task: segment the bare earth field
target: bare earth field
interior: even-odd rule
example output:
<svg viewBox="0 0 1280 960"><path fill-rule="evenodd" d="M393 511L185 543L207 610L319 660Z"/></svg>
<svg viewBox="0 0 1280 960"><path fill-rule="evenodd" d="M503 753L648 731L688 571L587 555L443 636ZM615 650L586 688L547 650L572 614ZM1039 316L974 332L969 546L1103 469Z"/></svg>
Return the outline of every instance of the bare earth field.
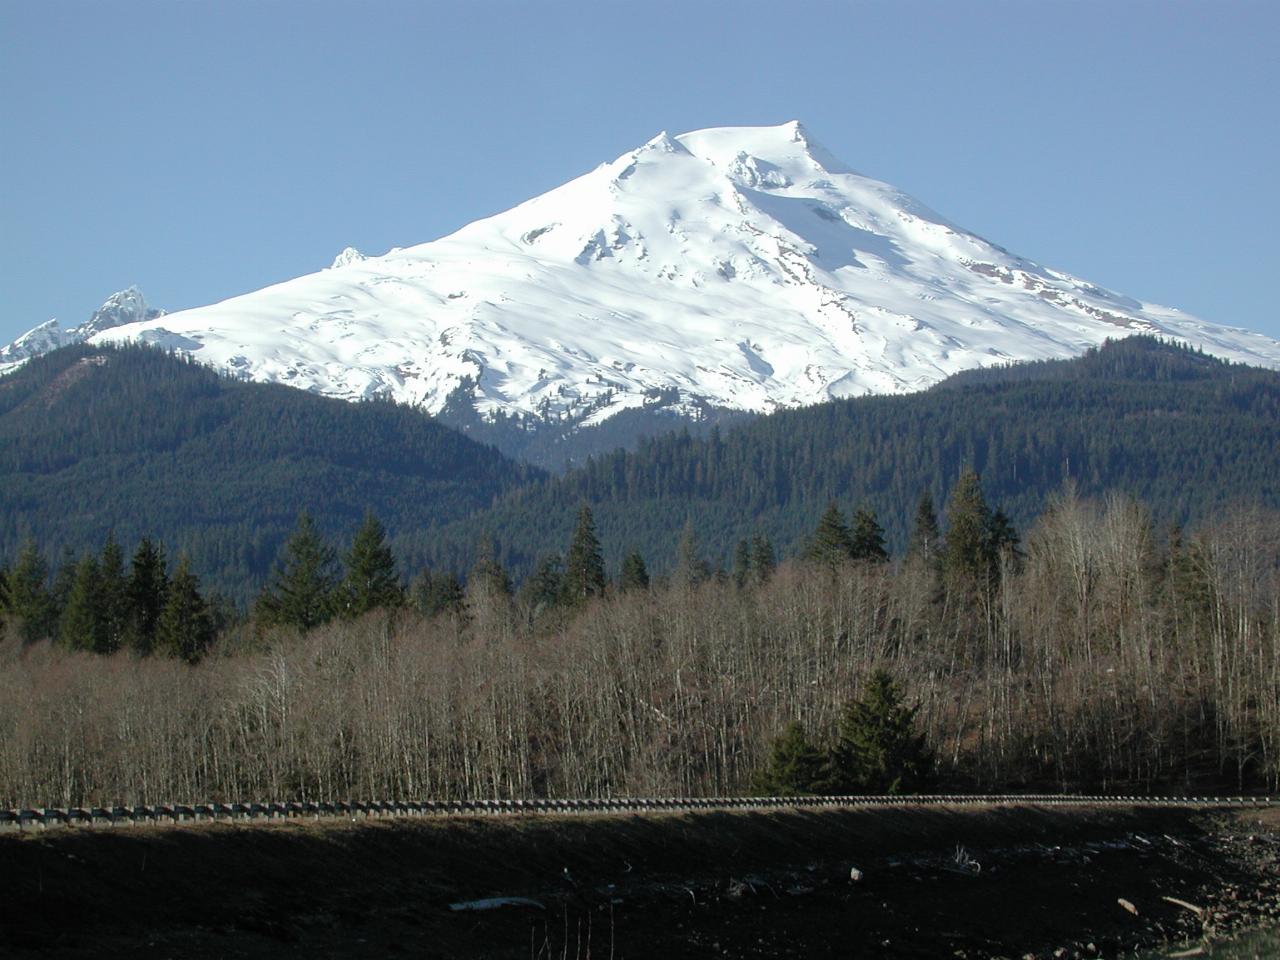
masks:
<svg viewBox="0 0 1280 960"><path fill-rule="evenodd" d="M0 956L185 958L378 957L612 958L661 957L1113 957L1135 949L1280 922L1280 811L991 806L458 818L57 828L0 834Z"/></svg>

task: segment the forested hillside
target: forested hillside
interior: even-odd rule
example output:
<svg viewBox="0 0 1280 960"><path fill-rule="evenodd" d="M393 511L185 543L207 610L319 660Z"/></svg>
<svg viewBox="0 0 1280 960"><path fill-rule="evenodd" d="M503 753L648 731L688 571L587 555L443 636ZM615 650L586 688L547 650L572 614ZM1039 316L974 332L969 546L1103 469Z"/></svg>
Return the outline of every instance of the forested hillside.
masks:
<svg viewBox="0 0 1280 960"><path fill-rule="evenodd" d="M904 549L916 501L926 491L941 505L964 467L978 470L989 501L1023 527L1068 480L1085 496L1120 490L1150 505L1157 528L1207 519L1217 508L1239 502L1280 507L1280 373L1233 365L1147 338L1114 342L1075 360L966 373L918 395L861 398L775 414L700 439L676 432L645 440L637 451L603 455L560 478L517 464L412 410L384 403L350 404L291 389L236 381L155 350L74 347L54 352L0 382L0 558L12 561L30 536L52 564L102 547L109 531L125 546L147 536L164 543L171 558L185 551L202 582L245 603L257 593L300 511L309 510L323 534L344 542L368 508L383 522L407 577L427 567L463 573L472 568L480 542L494 540L498 557L518 579L568 542L579 503L592 503L610 575L620 571L624 555L637 550L656 574L670 568L686 524L709 560L729 566L738 542L763 532L782 556L792 555L832 499L848 513L863 505L880 519L892 554Z"/></svg>
<svg viewBox="0 0 1280 960"><path fill-rule="evenodd" d="M351 404L280 386L240 382L153 348L74 346L35 359L19 371L0 380L0 556L12 559L29 536L51 560L100 549L109 532L126 545L148 535L164 542L171 557L185 551L204 583L244 599L253 595L302 509L310 511L323 529L335 535L350 533L368 507L395 530L427 529L486 507L498 494L539 477L539 471L515 463L408 408L377 402Z"/></svg>
<svg viewBox="0 0 1280 960"><path fill-rule="evenodd" d="M491 510L457 522L430 542L400 537L406 554L419 563L468 567L473 544L487 531L497 538L504 559L518 571L569 536L575 503L592 502L611 569L633 548L642 552L656 570L670 565L681 530L689 520L708 555L728 561L737 542L759 530L770 537L783 556L793 552L831 499L849 511L863 503L879 516L893 552L904 548L915 502L926 491L940 504L965 466L979 471L987 496L1021 526L1037 514L1047 496L1071 481L1082 495L1121 491L1149 503L1158 527L1204 519L1217 508L1241 501L1280 507L1280 373L1231 364L1151 338L1133 338L1105 345L1078 359L963 373L921 394L859 398L771 415L703 440L675 433L644 441L636 452L608 454L565 476L530 484Z"/></svg>

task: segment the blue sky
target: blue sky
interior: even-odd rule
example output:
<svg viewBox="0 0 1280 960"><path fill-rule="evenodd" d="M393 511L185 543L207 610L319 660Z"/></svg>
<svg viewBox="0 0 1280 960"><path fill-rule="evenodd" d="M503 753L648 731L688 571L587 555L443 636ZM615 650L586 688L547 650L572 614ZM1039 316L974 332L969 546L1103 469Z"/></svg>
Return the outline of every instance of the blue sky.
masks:
<svg viewBox="0 0 1280 960"><path fill-rule="evenodd" d="M1279 65L1280 3L1062 0L943 2L649 1L426 2L291 0L3 0L0 4L0 327L0 343L52 315L74 325L117 289L136 282L153 304L174 309L208 303L323 267L347 244L371 253L433 239L561 183L665 131L802 119L813 136L857 170L897 185L961 225L1017 253L1125 293L1280 337L1271 288L1278 275Z"/></svg>

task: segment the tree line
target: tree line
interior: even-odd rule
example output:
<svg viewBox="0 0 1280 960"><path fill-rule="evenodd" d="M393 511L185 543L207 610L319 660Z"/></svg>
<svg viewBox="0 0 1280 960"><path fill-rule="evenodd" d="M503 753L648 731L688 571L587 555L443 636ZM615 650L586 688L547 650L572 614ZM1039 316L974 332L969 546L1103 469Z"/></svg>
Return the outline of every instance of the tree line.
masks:
<svg viewBox="0 0 1280 960"><path fill-rule="evenodd" d="M195 662L213 642L220 618L202 591L185 555L170 572L163 545L144 537L138 544L126 569L123 550L110 535L99 554L87 552L78 559L67 557L51 578L47 563L31 541L24 546L11 567L0 567L0 615L7 621L10 631L25 643L52 638L65 649L105 654L128 650L143 657L155 653Z"/></svg>
<svg viewBox="0 0 1280 960"><path fill-rule="evenodd" d="M0 565L0 615L14 635L27 644L47 638L65 649L105 654L127 651L139 656L166 655L194 663L207 653L219 633L246 619L220 595L204 593L185 553L170 572L164 545L146 536L140 541L126 570L123 551L110 534L100 552L67 559L52 573L33 542L26 543L12 565ZM310 515L304 512L253 606L252 617L257 630L286 625L305 632L339 615L350 619L377 608L392 609L402 605L406 596L382 525L372 513L367 513L340 565L337 550L320 535Z"/></svg>
<svg viewBox="0 0 1280 960"><path fill-rule="evenodd" d="M800 552L780 557L766 535L741 540L728 567L708 558L687 524L670 570L654 576L637 550L610 573L588 504L576 509L573 536L517 582L488 543L465 579L437 569L404 580L372 516L341 557L302 519L248 618L225 624L199 660L137 655L127 641L112 653L51 639L29 642L26 621L6 612L0 665L0 802L52 804L187 799L728 794L754 789L809 791L830 783L955 789L1238 790L1280 786L1280 516L1257 508L1234 508L1193 531L1157 528L1146 505L1123 495L1086 498L1067 486L1022 531L988 500L978 475L966 472L937 512L930 495L920 496L905 551L886 548L876 513L865 504L833 504L817 515ZM898 741L864 735L884 718L897 717Z"/></svg>

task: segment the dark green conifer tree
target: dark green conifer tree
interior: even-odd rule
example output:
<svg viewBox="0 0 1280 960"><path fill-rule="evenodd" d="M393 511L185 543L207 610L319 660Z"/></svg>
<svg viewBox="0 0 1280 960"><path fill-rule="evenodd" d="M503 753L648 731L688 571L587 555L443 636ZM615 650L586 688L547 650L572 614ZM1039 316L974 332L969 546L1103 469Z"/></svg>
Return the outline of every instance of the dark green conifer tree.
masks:
<svg viewBox="0 0 1280 960"><path fill-rule="evenodd" d="M1199 557L1200 546L1194 542L1187 542L1180 525L1174 525L1170 532L1160 591L1168 599L1163 606L1166 612L1167 627L1172 637L1197 637L1204 631L1213 618L1213 592Z"/></svg>
<svg viewBox="0 0 1280 960"><path fill-rule="evenodd" d="M607 584L601 547L595 531L593 516L589 506L585 503L580 506L575 531L565 558L563 584L565 601L571 605L577 605L592 597L602 595Z"/></svg>
<svg viewBox="0 0 1280 960"><path fill-rule="evenodd" d="M99 584L102 626L102 645L98 652L108 653L118 651L125 643L129 617L129 603L123 553L113 534L108 536L99 559Z"/></svg>
<svg viewBox="0 0 1280 960"><path fill-rule="evenodd" d="M624 559L619 580L619 587L624 592L635 590L648 590L650 580L643 556L637 551L632 550Z"/></svg>
<svg viewBox="0 0 1280 960"><path fill-rule="evenodd" d="M931 494L926 490L920 495L912 528L907 554L909 558L916 560L929 569L941 570L942 539L939 525Z"/></svg>
<svg viewBox="0 0 1280 960"><path fill-rule="evenodd" d="M683 589L690 589L704 583L711 575L710 567L702 554L701 547L691 519L687 519L677 546L675 567L671 578L673 586Z"/></svg>
<svg viewBox="0 0 1280 960"><path fill-rule="evenodd" d="M988 534L991 551L996 562L1001 557L1007 555L1016 568L1023 556L1020 546L1020 537L1012 522L1000 508L991 513ZM993 572L999 572L997 566Z"/></svg>
<svg viewBox="0 0 1280 960"><path fill-rule="evenodd" d="M257 599L255 610L260 621L266 625L287 625L305 631L328 621L335 613L335 596L339 581L336 569L336 551L320 537L309 514L300 514L296 529L284 546L282 556L269 582Z"/></svg>
<svg viewBox="0 0 1280 960"><path fill-rule="evenodd" d="M989 587L997 556L993 549L991 538L991 514L983 493L978 475L971 469L966 469L951 492L947 510L948 527L943 557L943 571L950 591L964 594L985 593Z"/></svg>
<svg viewBox="0 0 1280 960"><path fill-rule="evenodd" d="M776 568L776 555L770 539L762 533L758 533L753 536L751 546L751 570L752 578L758 583L766 582L771 578Z"/></svg>
<svg viewBox="0 0 1280 960"><path fill-rule="evenodd" d="M59 640L62 645L71 650L103 652L106 644L100 571L97 559L91 554L85 554L75 566L69 591L59 619Z"/></svg>
<svg viewBox="0 0 1280 960"><path fill-rule="evenodd" d="M533 571L522 583L517 596L532 618L565 602L566 594L563 562L557 553L541 558L537 563Z"/></svg>
<svg viewBox="0 0 1280 960"><path fill-rule="evenodd" d="M858 507L853 519L853 528L851 533L852 557L855 561L863 561L877 563L887 562L889 558L885 546L884 530L878 522L875 513L868 508Z"/></svg>
<svg viewBox="0 0 1280 960"><path fill-rule="evenodd" d="M36 548L34 541L28 540L24 544L9 575L7 608L9 621L14 624L24 643L29 643L51 636L56 628L56 611L48 586L48 566Z"/></svg>
<svg viewBox="0 0 1280 960"><path fill-rule="evenodd" d="M465 595L462 585L455 574L451 572L432 574L430 570L424 570L415 581L411 591L411 602L425 616L432 617L442 614L459 614L463 612Z"/></svg>
<svg viewBox="0 0 1280 960"><path fill-rule="evenodd" d="M915 731L915 719L919 706L906 706L898 686L887 671L877 670L869 678L862 697L849 703L843 711L831 757L833 785L843 793L898 794L916 792L927 782L932 765L932 759L925 745L924 736Z"/></svg>
<svg viewBox="0 0 1280 960"><path fill-rule="evenodd" d="M748 585L751 578L751 551L749 542L745 538L739 540L735 549L732 576L735 584L740 590Z"/></svg>
<svg viewBox="0 0 1280 960"><path fill-rule="evenodd" d="M804 557L811 562L833 569L844 563L853 559L854 546L851 532L838 506L833 500L825 510L805 551Z"/></svg>
<svg viewBox="0 0 1280 960"><path fill-rule="evenodd" d="M404 603L404 594L394 556L387 542L384 528L372 512L366 512L363 522L354 537L351 548L346 557L346 575L338 590L339 604L343 616L353 618L377 608L396 608Z"/></svg>
<svg viewBox="0 0 1280 960"><path fill-rule="evenodd" d="M496 545L491 538L487 537L481 540L477 553L478 558L467 578L468 593L478 591L488 595L509 597L512 593L512 581L507 571L498 558Z"/></svg>
<svg viewBox="0 0 1280 960"><path fill-rule="evenodd" d="M153 650L160 616L165 604L168 586L168 580L163 547L144 536L133 555L126 592L129 609L127 643L137 655L149 655Z"/></svg>
<svg viewBox="0 0 1280 960"><path fill-rule="evenodd" d="M49 592L53 608L51 613L50 636L54 636L58 628L58 622L69 598L74 582L79 560L71 548L67 545L62 551L58 565L53 574Z"/></svg>
<svg viewBox="0 0 1280 960"><path fill-rule="evenodd" d="M753 786L756 795L785 797L818 795L827 792L827 758L808 738L803 724L793 720L773 742L767 766L754 777Z"/></svg>
<svg viewBox="0 0 1280 960"><path fill-rule="evenodd" d="M213 642L214 636L207 604L200 592L198 579L190 570L188 559L184 555L180 559L169 586L166 601L159 620L155 648L156 652L193 663L199 660Z"/></svg>

